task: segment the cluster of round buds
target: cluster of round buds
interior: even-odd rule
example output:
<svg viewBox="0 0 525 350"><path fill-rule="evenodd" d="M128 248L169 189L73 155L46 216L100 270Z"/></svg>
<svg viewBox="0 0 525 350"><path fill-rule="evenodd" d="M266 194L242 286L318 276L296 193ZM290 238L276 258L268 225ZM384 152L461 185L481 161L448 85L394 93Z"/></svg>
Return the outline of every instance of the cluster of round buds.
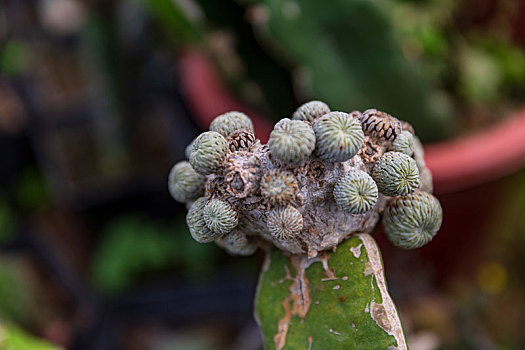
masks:
<svg viewBox="0 0 525 350"><path fill-rule="evenodd" d="M375 110L346 112L332 111L324 102L312 101L301 105L293 114L292 119L285 118L276 123L266 146L255 138L252 121L241 112L229 112L216 117L210 125L210 131L204 132L193 141L186 151L189 161L178 162L169 173L169 191L176 200L192 204L186 217L192 238L202 243L214 241L231 254L248 255L255 251L263 239L290 253L314 256L319 252L333 248L353 232L371 232L384 211L383 222L387 236L395 245L404 248L415 248L427 243L436 233L440 226L442 213L438 200L426 191L432 191L432 177L424 162L422 148L410 125L401 122L387 113Z"/></svg>

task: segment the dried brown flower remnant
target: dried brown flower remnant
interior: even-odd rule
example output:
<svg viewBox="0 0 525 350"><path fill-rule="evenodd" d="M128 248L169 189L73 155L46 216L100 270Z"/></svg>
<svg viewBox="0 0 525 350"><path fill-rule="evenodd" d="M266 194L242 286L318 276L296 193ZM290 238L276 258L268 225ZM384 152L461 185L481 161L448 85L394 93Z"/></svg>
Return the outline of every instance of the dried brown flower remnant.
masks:
<svg viewBox="0 0 525 350"><path fill-rule="evenodd" d="M249 151L252 146L255 142L255 136L252 130L244 129L234 131L234 132L227 137L228 144L231 152L240 151Z"/></svg>
<svg viewBox="0 0 525 350"><path fill-rule="evenodd" d="M364 132L368 135L372 135L378 138L390 141L394 140L398 134L402 132L402 125L400 121L389 114L375 109L369 109L359 116Z"/></svg>

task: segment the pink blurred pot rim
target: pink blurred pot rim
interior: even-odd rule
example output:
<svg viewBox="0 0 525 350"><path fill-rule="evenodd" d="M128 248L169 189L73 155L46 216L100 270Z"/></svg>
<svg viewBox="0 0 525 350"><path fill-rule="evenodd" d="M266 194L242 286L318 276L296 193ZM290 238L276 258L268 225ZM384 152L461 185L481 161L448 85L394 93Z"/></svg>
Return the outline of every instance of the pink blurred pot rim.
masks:
<svg viewBox="0 0 525 350"><path fill-rule="evenodd" d="M474 134L440 142L425 145L425 160L433 175L435 192L441 194L462 191L495 180L512 173L524 166L525 162L525 106L513 115L496 125ZM197 122L203 129L207 129L212 119L217 115L233 110L241 111L247 114L252 118L257 135L265 143L273 127L273 123L245 106L234 96L229 92L213 64L203 51L196 49L188 49L181 54L179 61L179 73L184 94L190 107L194 113Z"/></svg>

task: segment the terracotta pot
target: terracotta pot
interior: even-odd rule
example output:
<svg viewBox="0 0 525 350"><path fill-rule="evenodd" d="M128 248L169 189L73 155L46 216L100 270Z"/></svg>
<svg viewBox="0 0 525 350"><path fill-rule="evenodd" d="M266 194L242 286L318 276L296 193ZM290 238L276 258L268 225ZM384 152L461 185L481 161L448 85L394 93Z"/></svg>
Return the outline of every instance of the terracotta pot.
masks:
<svg viewBox="0 0 525 350"><path fill-rule="evenodd" d="M516 171L525 164L525 107L499 124L474 134L436 143L425 145L425 160L434 177L434 191L443 206L444 216L442 229L431 244L419 250L421 255L435 263L439 262L440 275L446 273L464 259L465 251L476 250L475 245L481 241L478 237L482 234L502 200L502 188L505 184L504 177ZM197 122L203 129L207 129L211 121L216 115L232 110L244 111L253 119L257 136L265 143L274 124L260 115L249 110L228 91L210 60L199 50L188 50L180 58L179 63L181 83L188 103L193 112Z"/></svg>

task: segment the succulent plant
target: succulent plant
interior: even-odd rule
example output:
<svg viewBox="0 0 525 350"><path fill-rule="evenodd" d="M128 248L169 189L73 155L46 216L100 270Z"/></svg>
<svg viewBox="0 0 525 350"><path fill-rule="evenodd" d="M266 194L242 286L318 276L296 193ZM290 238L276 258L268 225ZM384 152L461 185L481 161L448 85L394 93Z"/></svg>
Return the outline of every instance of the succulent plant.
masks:
<svg viewBox="0 0 525 350"><path fill-rule="evenodd" d="M198 172L205 175L211 174L220 167L229 149L226 139L220 134L214 131L209 131L198 136L194 142L189 160L192 167Z"/></svg>
<svg viewBox="0 0 525 350"><path fill-rule="evenodd" d="M295 165L304 161L311 155L315 148L315 134L311 127L306 122L284 118L277 123L270 135L268 145L273 156L280 161L286 164Z"/></svg>
<svg viewBox="0 0 525 350"><path fill-rule="evenodd" d="M281 205L292 202L295 198L298 192L298 184L294 175L290 172L278 169L273 169L269 171L261 178L260 189L262 197L267 200L270 205L274 205L278 204Z"/></svg>
<svg viewBox="0 0 525 350"><path fill-rule="evenodd" d="M203 195L206 178L194 170L188 161L180 161L173 166L169 174L169 191L173 198L178 201L183 203L189 200L197 198Z"/></svg>
<svg viewBox="0 0 525 350"><path fill-rule="evenodd" d="M232 231L238 225L238 213L233 209L231 205L226 202L219 199L210 199L202 209L202 216L207 227L212 231L222 236Z"/></svg>
<svg viewBox="0 0 525 350"><path fill-rule="evenodd" d="M324 115L317 120L313 126L316 139L316 147L320 158L334 162L342 162L348 160L358 153L363 144L364 134L359 121L347 113L341 112L331 112Z"/></svg>
<svg viewBox="0 0 525 350"><path fill-rule="evenodd" d="M392 144L392 150L398 152L403 153L409 156L412 156L414 152L414 144L413 135L410 131L404 130L396 137Z"/></svg>
<svg viewBox="0 0 525 350"><path fill-rule="evenodd" d="M170 174L170 190L175 198L190 205L187 221L192 237L199 242L215 242L232 255L251 255L260 246L266 249L270 244L288 254L282 254L271 249L260 280L257 299L258 314L268 348L301 349L322 339L324 347L360 348L360 342L373 339L377 348L407 348L400 321L386 288L378 249L369 233L373 231L382 215L387 236L394 245L403 248L416 248L430 241L440 227L442 212L438 200L425 191L432 191L432 177L424 162L423 149L411 126L381 111L332 112L323 102L312 101L298 108L292 119L284 118L275 125L266 146L256 139L248 117L235 112L219 116L211 123L212 130L202 134L193 141L189 161L176 164ZM350 316L354 323L335 324L325 316L327 312ZM342 342L325 336L327 328L329 334L337 336L339 331L351 332L352 336ZM308 332L290 320L297 317L307 325ZM319 261L322 267L305 271ZM319 302L310 306L312 300Z"/></svg>
<svg viewBox="0 0 525 350"><path fill-rule="evenodd" d="M215 131L221 134L222 136L227 137L234 132L243 129L253 131L253 124L250 118L242 112L232 111L233 112L228 112L218 116L212 121L209 127L210 131Z"/></svg>
<svg viewBox="0 0 525 350"><path fill-rule="evenodd" d="M306 121L312 123L321 116L330 112L330 108L324 102L318 101L312 101L305 103L298 108L293 114L292 119Z"/></svg>
<svg viewBox="0 0 525 350"><path fill-rule="evenodd" d="M211 242L218 238L221 238L219 234L209 229L205 222L202 212L205 206L208 202L208 199L205 197L201 197L194 202L189 209L186 217L186 221L193 239L200 243L206 243Z"/></svg>
<svg viewBox="0 0 525 350"><path fill-rule="evenodd" d="M271 235L277 239L282 240L288 239L297 236L303 228L303 218L300 212L291 205L284 207L279 207L268 212L267 217L267 226Z"/></svg>
<svg viewBox="0 0 525 350"><path fill-rule="evenodd" d="M233 231L229 233L221 239L217 240L217 244L224 249L229 253L233 255L240 255L244 256L251 255L257 250L258 246L257 239L248 236L238 229L234 229Z"/></svg>
<svg viewBox="0 0 525 350"><path fill-rule="evenodd" d="M407 195L416 189L419 185L419 173L417 165L414 159L410 158L408 155L398 152L388 152L381 156L374 166L372 176L375 181L380 192L385 195L390 196L400 196Z"/></svg>
<svg viewBox="0 0 525 350"><path fill-rule="evenodd" d="M385 211L383 218L383 223L386 234L388 238L395 246L406 249L411 249L418 248L428 243L433 238L440 228L442 220L442 209L438 200L430 194L422 191L418 191L405 196L397 197L390 203Z"/></svg>
<svg viewBox="0 0 525 350"><path fill-rule="evenodd" d="M378 189L376 184L369 174L360 170L355 170L344 175L339 179L334 188L334 198L337 204L345 211L351 214L363 214L367 212L376 204L378 197Z"/></svg>

